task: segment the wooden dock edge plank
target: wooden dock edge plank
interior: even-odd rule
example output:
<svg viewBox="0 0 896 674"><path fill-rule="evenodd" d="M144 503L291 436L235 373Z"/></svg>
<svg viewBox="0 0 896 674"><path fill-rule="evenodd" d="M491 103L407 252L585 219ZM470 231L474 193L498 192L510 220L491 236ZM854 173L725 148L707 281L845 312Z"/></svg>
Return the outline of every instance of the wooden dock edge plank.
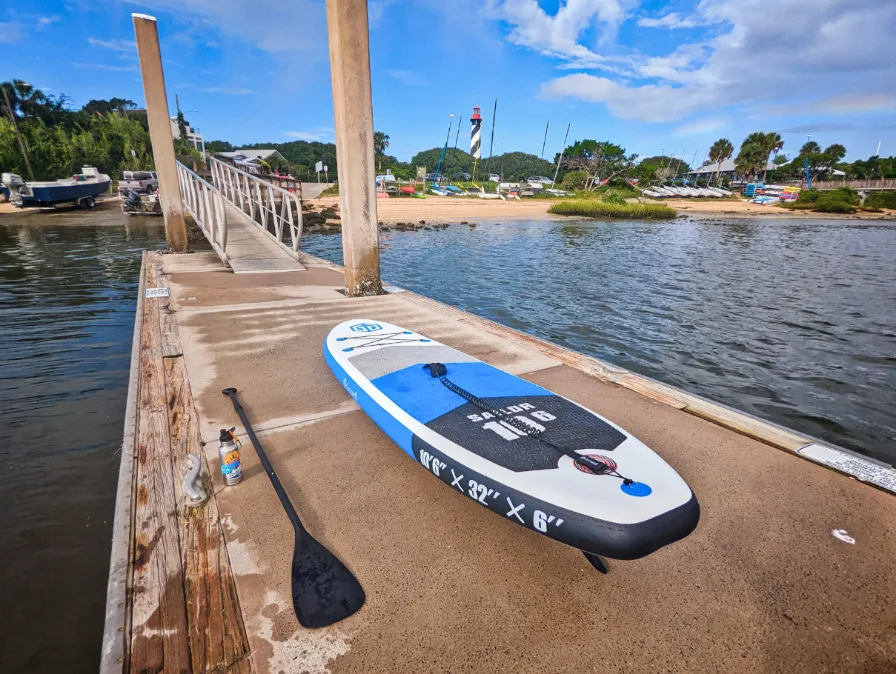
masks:
<svg viewBox="0 0 896 674"><path fill-rule="evenodd" d="M190 664L189 642L185 627L187 623L181 545L177 525L176 496L173 473L160 319L163 298L144 299L141 339L136 448L136 505L134 511L134 546L131 564L133 569L131 601L130 649L126 656L129 672L187 672ZM147 287L157 287L159 279L159 252L149 252L145 258L145 282Z"/></svg>
<svg viewBox="0 0 896 674"><path fill-rule="evenodd" d="M191 392L188 375L183 357L165 358L169 421L173 461L176 467L190 454L198 456L202 465L203 487L210 498L203 507L191 508L182 502L178 503L178 526L183 556L188 628L193 672L216 672L226 670L249 656L249 646L228 554L208 465L201 441L198 420Z"/></svg>
<svg viewBox="0 0 896 674"><path fill-rule="evenodd" d="M544 354L600 380L626 388L654 400L792 454L815 465L820 465L884 491L888 490L859 476L807 458L797 451L811 444L822 445L847 455L857 454L835 444L788 428L668 385L603 361L573 351L473 314L396 286L392 286L401 292L401 296L415 303L446 314L455 315L458 319L505 338L535 348ZM322 267L343 273L345 267L302 251L300 260L306 267Z"/></svg>
<svg viewBox="0 0 896 674"><path fill-rule="evenodd" d="M143 303L146 256L144 251L140 269L138 287L124 428L112 534L109 580L107 586L105 618L99 674L122 673L128 636L126 628L129 612L127 597L128 579L131 555L132 525L135 486L134 455L137 420L137 400L140 354L140 343L143 315Z"/></svg>
<svg viewBox="0 0 896 674"><path fill-rule="evenodd" d="M193 398L175 314L167 304L159 303L159 311L171 458L174 475L178 536L180 540L188 632L192 672L251 671L250 650L212 482L210 470L202 444L198 417ZM187 454L193 454L200 458L203 486L210 499L200 508L190 508L181 497L183 468ZM158 287L168 287L161 256L157 254L153 257Z"/></svg>

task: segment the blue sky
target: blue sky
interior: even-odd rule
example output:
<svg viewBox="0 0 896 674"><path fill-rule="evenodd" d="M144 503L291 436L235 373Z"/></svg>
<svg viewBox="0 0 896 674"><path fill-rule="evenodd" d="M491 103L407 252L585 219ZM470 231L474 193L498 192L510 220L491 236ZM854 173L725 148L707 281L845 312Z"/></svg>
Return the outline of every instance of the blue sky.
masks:
<svg viewBox="0 0 896 674"><path fill-rule="evenodd" d="M546 157L558 152L568 122L571 138L609 139L644 157L662 152L700 161L713 141L723 135L738 144L751 130L779 131L785 139L784 153L795 151L810 132L821 145L843 142L852 160L873 154L880 140L882 155L896 154L896 0L863 3L852 0L672 0L450 0L369 0L375 127L391 135L390 153L406 161L417 151L443 144L450 112L463 122L459 147L469 146L469 118L473 105L481 105L488 128L494 97L499 98L495 152L517 150L540 154L546 121L551 120ZM125 97L144 105L133 40L132 11L157 15L171 109L177 93L189 120L207 138L242 143L292 140L334 140L324 0L147 0L143 2L31 0L0 17L0 80L18 77L54 94L66 93L78 107L92 98Z"/></svg>

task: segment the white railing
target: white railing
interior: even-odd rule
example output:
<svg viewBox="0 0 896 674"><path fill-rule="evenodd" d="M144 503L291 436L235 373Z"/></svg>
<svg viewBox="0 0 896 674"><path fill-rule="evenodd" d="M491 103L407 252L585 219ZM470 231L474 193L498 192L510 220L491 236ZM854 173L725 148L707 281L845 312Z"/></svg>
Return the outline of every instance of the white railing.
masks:
<svg viewBox="0 0 896 674"><path fill-rule="evenodd" d="M181 193L185 207L203 232L222 261L226 262L227 231L225 205L221 192L194 172L178 161L176 163Z"/></svg>
<svg viewBox="0 0 896 674"><path fill-rule="evenodd" d="M301 201L297 195L210 156L209 163L214 183L226 200L245 214L268 235L294 256L298 256L299 245L303 229L303 223ZM283 239L287 232L290 238L289 243Z"/></svg>

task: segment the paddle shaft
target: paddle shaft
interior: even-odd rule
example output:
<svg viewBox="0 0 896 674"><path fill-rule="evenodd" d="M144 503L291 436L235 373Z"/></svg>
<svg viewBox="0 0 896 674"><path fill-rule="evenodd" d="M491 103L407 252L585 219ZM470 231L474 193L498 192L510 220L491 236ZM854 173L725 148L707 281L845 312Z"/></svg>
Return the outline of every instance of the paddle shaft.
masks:
<svg viewBox="0 0 896 674"><path fill-rule="evenodd" d="M247 418L242 405L236 398L237 389L227 389L223 391L229 396L240 419L258 455L260 461L271 482L278 497L295 529L310 536L302 524L297 513L255 433L251 424Z"/></svg>

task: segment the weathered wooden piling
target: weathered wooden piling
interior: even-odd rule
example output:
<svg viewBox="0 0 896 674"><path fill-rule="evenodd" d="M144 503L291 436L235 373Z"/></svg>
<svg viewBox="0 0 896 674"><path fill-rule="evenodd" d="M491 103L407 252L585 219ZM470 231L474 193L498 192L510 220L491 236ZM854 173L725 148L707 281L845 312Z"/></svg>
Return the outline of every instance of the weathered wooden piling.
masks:
<svg viewBox="0 0 896 674"><path fill-rule="evenodd" d="M176 252L188 252L188 245L183 206L178 180L159 42L156 19L148 15L136 13L132 15L146 103L147 115L155 166L159 181L159 190L168 246Z"/></svg>

